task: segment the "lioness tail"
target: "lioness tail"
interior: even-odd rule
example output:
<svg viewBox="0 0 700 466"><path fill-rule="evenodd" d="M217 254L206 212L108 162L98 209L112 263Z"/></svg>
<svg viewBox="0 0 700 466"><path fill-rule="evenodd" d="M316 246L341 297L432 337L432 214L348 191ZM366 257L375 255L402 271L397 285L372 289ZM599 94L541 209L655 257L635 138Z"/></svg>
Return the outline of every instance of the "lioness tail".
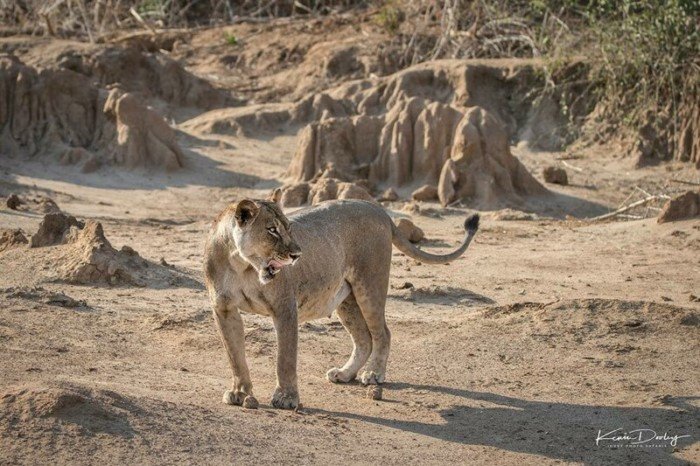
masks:
<svg viewBox="0 0 700 466"><path fill-rule="evenodd" d="M392 232L393 236L392 241L393 245L399 250L408 256L419 261L427 263L436 264L446 263L454 260L461 256L467 249L472 239L478 230L479 224L479 214L473 214L466 219L464 225L466 234L464 240L457 249L450 253L442 255L428 253L414 246L398 229L392 222Z"/></svg>

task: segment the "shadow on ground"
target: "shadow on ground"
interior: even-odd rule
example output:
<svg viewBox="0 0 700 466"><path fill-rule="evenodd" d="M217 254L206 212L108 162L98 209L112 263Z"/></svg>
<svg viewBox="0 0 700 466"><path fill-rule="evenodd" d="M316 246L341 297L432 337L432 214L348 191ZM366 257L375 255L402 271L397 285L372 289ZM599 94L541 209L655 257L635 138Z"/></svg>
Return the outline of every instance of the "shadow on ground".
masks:
<svg viewBox="0 0 700 466"><path fill-rule="evenodd" d="M558 219L563 219L570 216L571 217L582 219L595 217L610 212L610 208L602 204L566 194L550 191L550 195L529 198L526 203L517 210L533 213L543 217L550 217Z"/></svg>
<svg viewBox="0 0 700 466"><path fill-rule="evenodd" d="M444 423L435 424L426 422L388 419L352 413L316 411L335 416L369 423L466 445L482 445L515 452L539 455L558 460L582 462L586 464L653 464L680 465L689 463L672 455L674 450L688 447L698 440L698 408L681 399L669 400L668 404L677 408L622 407L534 401L488 393L437 386L402 383L387 383L384 394L390 400L392 391L424 390L470 400L472 406L458 405L439 411ZM638 429L649 429L661 436L690 435L679 439L675 448L669 440L654 440L633 446L630 441L601 440L596 446L596 436L606 434L617 429L621 432L629 432ZM485 402L496 406L474 406L475 402ZM651 435L651 431L643 431L644 438Z"/></svg>
<svg viewBox="0 0 700 466"><path fill-rule="evenodd" d="M426 304L452 306L456 304L465 305L488 305L495 304L494 300L486 296L461 287L445 286L435 285L414 287L410 282L406 282L402 287L390 290L388 297L390 299L396 299L413 302L416 304Z"/></svg>
<svg viewBox="0 0 700 466"><path fill-rule="evenodd" d="M6 159L0 158L0 172L4 172L0 177L22 186L19 177L30 177L62 182L100 189L122 189L159 190L173 187L200 186L227 188L233 186L252 189L257 183L270 180L243 173L244 167L241 172L227 170L221 167L222 163L188 149L183 149L185 156L185 168L169 173L155 169L128 169L120 166L104 165L98 171L91 173L81 173L79 167L60 165L49 157L38 156L30 158ZM21 189L16 192L21 195Z"/></svg>

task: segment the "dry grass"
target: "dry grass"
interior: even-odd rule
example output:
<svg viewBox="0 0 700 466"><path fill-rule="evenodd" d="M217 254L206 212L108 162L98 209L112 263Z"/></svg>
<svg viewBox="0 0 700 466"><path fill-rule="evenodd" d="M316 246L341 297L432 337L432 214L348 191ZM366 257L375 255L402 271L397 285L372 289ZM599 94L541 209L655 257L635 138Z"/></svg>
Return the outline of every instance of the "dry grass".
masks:
<svg viewBox="0 0 700 466"><path fill-rule="evenodd" d="M300 15L319 15L367 5L367 1L349 0L48 0L0 0L0 23L25 33L77 37L92 41L117 30L136 28L176 28L260 20Z"/></svg>
<svg viewBox="0 0 700 466"><path fill-rule="evenodd" d="M651 159L675 158L694 162L700 167L700 145L692 142L699 137L697 96L700 92L700 36L699 28L700 4L692 0L592 0L585 2L572 0L161 0L0 0L0 23L25 33L69 37L98 42L124 29L156 30L244 22L262 22L277 18L300 16L320 16L363 9L358 21L368 17L386 33L393 46L400 49L400 67L440 58L544 57L545 63L545 87L536 93L557 93L562 111L570 116L572 128L581 128L581 114L575 107L591 107L582 101L598 101L596 124L583 129L593 135L628 134L643 141L644 151L652 154ZM560 72L573 58L586 56L588 74Z"/></svg>

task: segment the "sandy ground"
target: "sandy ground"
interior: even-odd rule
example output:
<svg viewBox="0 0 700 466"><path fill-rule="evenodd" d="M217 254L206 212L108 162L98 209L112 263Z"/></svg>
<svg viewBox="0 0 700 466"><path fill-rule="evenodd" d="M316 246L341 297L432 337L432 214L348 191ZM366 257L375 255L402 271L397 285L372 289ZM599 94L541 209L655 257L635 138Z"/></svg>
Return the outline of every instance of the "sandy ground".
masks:
<svg viewBox="0 0 700 466"><path fill-rule="evenodd" d="M20 249L0 254L0 353L2 372L2 461L7 463L124 461L144 463L207 462L328 462L342 460L363 463L573 463L681 464L700 461L698 442L698 304L689 297L700 295L700 221L657 225L653 219L592 224L574 219L496 220L505 212L486 213L482 228L466 256L447 266L420 265L395 251L387 313L394 337L389 370L382 401L369 400L362 385L332 385L324 379L325 370L344 361L351 349L350 340L335 317L302 326L299 362L302 409L296 413L275 410L266 405L254 412L221 404L220 399L229 382L229 370L212 322L201 271L202 247L209 220L227 202L241 195L263 195L283 172L294 146L292 135L266 140L234 140L226 149L190 145L197 168L173 175L99 172L93 175L76 175L67 168L2 162L2 192L50 196L71 215L100 219L114 246L131 245L147 260L163 259L198 282L190 287L87 287L48 282L41 268L23 264ZM611 186L596 164L577 160L587 177L560 192L578 198L589 193L585 206L593 211L626 193L626 184L652 184L667 175L662 167L617 174L618 186ZM274 388L274 334L270 320L248 316L246 340L256 390L264 401ZM414 219L428 234L422 247L446 248L456 243L465 208L441 209L435 204L421 204ZM626 442L596 441L596 436L619 428L625 431L646 428L663 435L691 435L672 446L668 440L633 448ZM41 216L32 212L1 211L0 226L35 231ZM51 292L61 292L82 303L70 309L50 302ZM522 153L522 159L533 169L558 154ZM405 215L404 202L390 205L396 215Z"/></svg>
<svg viewBox="0 0 700 466"><path fill-rule="evenodd" d="M351 341L335 316L302 325L298 370L302 408L296 412L275 410L266 403L274 388L275 338L271 320L245 315L247 355L261 409L247 410L222 404L220 398L230 382L230 371L214 326L201 272L204 240L211 220L225 204L243 196L262 197L279 184L295 148L295 133L254 138L182 133L178 137L187 155L187 169L172 174L132 171L106 167L87 175L46 161L0 158L0 197L16 193L26 200L48 195L71 215L99 220L114 247L131 246L150 262L166 261L183 280L142 286L76 286L52 280L52 265L15 248L0 254L0 464L348 463L427 464L700 464L700 327L700 219L660 225L651 219L591 223L584 219L607 211L638 191L658 192L670 178L697 179L697 171L678 163L633 170L630 162L604 153L536 153L519 146L512 150L539 179L542 167L568 157L571 186L554 188L553 198L532 200L525 213L518 211L483 212L482 227L465 256L449 265L421 265L394 250L387 314L393 337L383 401L370 400L360 384L335 385L325 381L325 370L343 363L351 352ZM410 216L428 235L420 246L434 251L448 250L458 242L467 208L397 202L385 205L394 216ZM30 207L28 211L0 210L0 228L21 228L27 236L35 232L43 216ZM595 439L641 430L645 441L654 431L660 438L637 444L628 439Z"/></svg>

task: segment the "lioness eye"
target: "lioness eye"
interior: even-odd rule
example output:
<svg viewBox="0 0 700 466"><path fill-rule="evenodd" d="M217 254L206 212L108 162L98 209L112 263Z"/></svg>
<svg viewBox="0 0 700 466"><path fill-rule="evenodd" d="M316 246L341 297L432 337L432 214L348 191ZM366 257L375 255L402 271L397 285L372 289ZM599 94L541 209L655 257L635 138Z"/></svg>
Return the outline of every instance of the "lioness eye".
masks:
<svg viewBox="0 0 700 466"><path fill-rule="evenodd" d="M276 237L279 237L279 233L276 227L271 227L267 228L268 232L272 235Z"/></svg>

